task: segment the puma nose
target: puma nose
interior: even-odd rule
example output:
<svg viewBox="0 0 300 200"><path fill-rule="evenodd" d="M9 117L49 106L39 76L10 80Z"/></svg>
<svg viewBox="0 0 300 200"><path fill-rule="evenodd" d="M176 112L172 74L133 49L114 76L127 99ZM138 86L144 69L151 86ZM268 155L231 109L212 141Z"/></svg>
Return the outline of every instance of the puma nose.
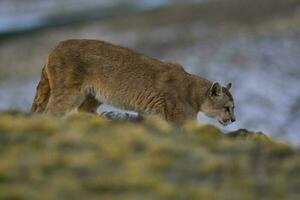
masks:
<svg viewBox="0 0 300 200"><path fill-rule="evenodd" d="M231 120L233 122L237 121L236 120L235 117L232 117Z"/></svg>

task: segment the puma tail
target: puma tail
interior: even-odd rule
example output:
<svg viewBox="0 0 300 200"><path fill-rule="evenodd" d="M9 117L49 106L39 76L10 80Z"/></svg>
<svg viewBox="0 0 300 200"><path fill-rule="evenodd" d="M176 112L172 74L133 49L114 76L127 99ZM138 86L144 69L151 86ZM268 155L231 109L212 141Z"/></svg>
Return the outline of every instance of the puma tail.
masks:
<svg viewBox="0 0 300 200"><path fill-rule="evenodd" d="M47 105L50 94L50 88L48 76L46 70L47 63L43 68L41 78L38 85L36 89L36 94L31 108L31 112L34 113L43 113Z"/></svg>

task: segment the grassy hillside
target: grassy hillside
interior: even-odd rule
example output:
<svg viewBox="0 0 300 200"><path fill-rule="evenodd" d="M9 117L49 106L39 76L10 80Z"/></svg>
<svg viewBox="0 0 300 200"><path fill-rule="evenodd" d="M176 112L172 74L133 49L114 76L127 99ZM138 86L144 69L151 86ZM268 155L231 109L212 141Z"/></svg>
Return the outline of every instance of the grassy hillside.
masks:
<svg viewBox="0 0 300 200"><path fill-rule="evenodd" d="M190 123L181 131L174 130L159 119L150 119L142 123L110 122L102 118L82 115L74 115L67 119L60 119L38 116L26 116L7 114L1 114L0 119L0 199L95 199L120 199L124 200L143 199L190 199L231 199L300 199L300 157L299 151L285 145L272 142L264 135L260 133L235 132L225 136L222 132L213 126L205 125L201 126Z"/></svg>

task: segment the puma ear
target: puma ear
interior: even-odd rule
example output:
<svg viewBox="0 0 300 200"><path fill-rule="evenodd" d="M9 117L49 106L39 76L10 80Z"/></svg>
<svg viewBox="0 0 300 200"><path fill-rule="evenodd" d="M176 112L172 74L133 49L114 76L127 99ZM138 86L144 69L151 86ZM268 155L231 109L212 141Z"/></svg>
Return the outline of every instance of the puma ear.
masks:
<svg viewBox="0 0 300 200"><path fill-rule="evenodd" d="M210 96L220 96L222 93L222 87L218 82L214 82L211 87L209 93Z"/></svg>
<svg viewBox="0 0 300 200"><path fill-rule="evenodd" d="M232 86L232 83L228 83L226 87L229 91L230 90Z"/></svg>

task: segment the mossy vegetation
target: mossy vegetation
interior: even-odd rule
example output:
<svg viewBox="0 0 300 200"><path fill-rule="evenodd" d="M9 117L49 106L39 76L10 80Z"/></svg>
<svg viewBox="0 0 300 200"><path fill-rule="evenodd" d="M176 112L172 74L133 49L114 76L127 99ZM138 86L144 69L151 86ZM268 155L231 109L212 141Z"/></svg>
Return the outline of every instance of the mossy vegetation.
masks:
<svg viewBox="0 0 300 200"><path fill-rule="evenodd" d="M250 199L300 199L300 154L298 150L283 144L273 142L261 133L253 133L242 130L226 135L214 126L189 123L181 130L176 130L157 118L149 119L142 123L112 122L99 117L84 115L73 115L67 118L61 119L42 116L24 116L16 114L1 114L0 119L0 199L95 199L118 199L127 200L141 199L145 200L162 199L186 199L190 200L209 199L226 199L231 200Z"/></svg>

